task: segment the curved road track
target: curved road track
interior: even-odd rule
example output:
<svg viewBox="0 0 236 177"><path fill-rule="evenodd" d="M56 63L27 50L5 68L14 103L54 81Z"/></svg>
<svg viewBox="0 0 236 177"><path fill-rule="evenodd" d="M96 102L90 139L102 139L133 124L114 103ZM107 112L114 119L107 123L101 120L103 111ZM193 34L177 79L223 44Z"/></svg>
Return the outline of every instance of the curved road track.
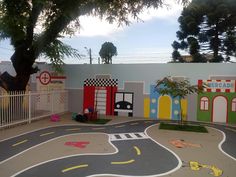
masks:
<svg viewBox="0 0 236 177"><path fill-rule="evenodd" d="M32 148L37 145L58 137L75 133L83 133L94 132L105 133L109 135L109 140L112 146L114 146L117 152L113 154L81 155L71 157L67 157L46 162L27 169L14 175L18 177L39 177L66 176L70 177L89 176L101 174L123 175L130 176L147 176L162 175L170 173L180 168L181 162L179 158L171 151L167 149L150 138L145 132L147 128L158 123L158 121L137 120L128 122L104 126L80 126L76 125L52 127L46 128L20 135L0 142L0 165L8 160L21 153L27 151L27 149ZM236 129L218 125L204 124L205 125L219 129L225 133L226 137L222 145L221 146L224 152L233 159L236 160L236 137L235 139Z"/></svg>

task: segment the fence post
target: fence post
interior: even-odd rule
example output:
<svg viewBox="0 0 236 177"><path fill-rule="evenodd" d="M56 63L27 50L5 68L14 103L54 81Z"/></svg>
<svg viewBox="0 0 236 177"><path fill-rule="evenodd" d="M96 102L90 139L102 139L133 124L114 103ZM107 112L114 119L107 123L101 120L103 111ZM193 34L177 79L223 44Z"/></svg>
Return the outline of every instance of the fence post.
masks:
<svg viewBox="0 0 236 177"><path fill-rule="evenodd" d="M29 107L28 106L29 110L28 109L29 112L29 123L31 123L31 117L32 119L31 114L31 91L29 91L28 95L29 93L28 97L28 101Z"/></svg>
<svg viewBox="0 0 236 177"><path fill-rule="evenodd" d="M50 94L52 99L52 105L51 114L54 114L54 90L49 91L52 93Z"/></svg>

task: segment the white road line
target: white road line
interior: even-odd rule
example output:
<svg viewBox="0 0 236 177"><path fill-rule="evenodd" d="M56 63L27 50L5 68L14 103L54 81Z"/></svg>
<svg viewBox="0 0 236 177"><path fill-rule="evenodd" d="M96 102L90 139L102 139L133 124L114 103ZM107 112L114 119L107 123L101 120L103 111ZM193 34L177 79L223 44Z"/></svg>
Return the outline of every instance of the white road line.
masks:
<svg viewBox="0 0 236 177"><path fill-rule="evenodd" d="M222 141L218 144L218 147L221 152L228 157L234 160L235 162L236 160L236 158L235 158L227 153L222 149L222 145L226 140L226 136L224 132L216 128L212 127L207 127L210 128L214 129L222 133L223 137Z"/></svg>
<svg viewBox="0 0 236 177"><path fill-rule="evenodd" d="M145 133L141 132L137 132L135 133L123 133L109 134L110 141L118 141L131 140L146 139L150 138L146 136ZM127 135L131 136L129 137L125 136Z"/></svg>

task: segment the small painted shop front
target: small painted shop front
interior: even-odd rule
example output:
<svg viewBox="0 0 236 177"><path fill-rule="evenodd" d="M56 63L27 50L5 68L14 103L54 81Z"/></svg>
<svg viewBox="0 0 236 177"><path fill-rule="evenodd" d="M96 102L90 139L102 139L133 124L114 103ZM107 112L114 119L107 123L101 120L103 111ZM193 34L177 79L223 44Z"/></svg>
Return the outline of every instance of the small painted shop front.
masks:
<svg viewBox="0 0 236 177"><path fill-rule="evenodd" d="M148 112L146 110L150 111L149 112L148 116L147 114L143 115L146 117L149 117L153 119L168 120L179 120L180 118L180 113L181 115L180 107L182 110L182 115L184 120L188 119L187 118L187 101L186 99L182 99L180 104L178 97L174 98L172 96L168 95L160 95L155 89L155 85L151 85L150 88L150 97L148 100L144 100L145 104L144 102L145 107L144 108L144 112ZM181 108L180 106L181 103Z"/></svg>
<svg viewBox="0 0 236 177"><path fill-rule="evenodd" d="M198 95L198 99L197 120L200 121L214 122L227 123L236 123L236 80L199 80L198 83L199 86L205 85L204 92Z"/></svg>
<svg viewBox="0 0 236 177"><path fill-rule="evenodd" d="M84 82L84 94L83 111L84 113L87 108L89 110L98 111L99 114L108 115L114 115L114 110L115 94L117 91L118 80L116 79L96 79L90 78L92 79L86 79Z"/></svg>

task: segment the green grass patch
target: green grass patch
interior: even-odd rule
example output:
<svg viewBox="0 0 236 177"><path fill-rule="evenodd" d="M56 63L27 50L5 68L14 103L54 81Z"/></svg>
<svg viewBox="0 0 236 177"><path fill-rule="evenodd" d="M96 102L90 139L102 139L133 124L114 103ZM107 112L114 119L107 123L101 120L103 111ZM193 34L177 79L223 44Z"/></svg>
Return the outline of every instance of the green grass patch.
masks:
<svg viewBox="0 0 236 177"><path fill-rule="evenodd" d="M105 124L111 120L112 119L99 119L98 117L98 119L86 121L85 123L92 124Z"/></svg>
<svg viewBox="0 0 236 177"><path fill-rule="evenodd" d="M195 132L208 133L207 129L203 126L198 125L194 125L182 124L184 125L179 124L165 123L160 123L159 129L170 130L185 131Z"/></svg>

